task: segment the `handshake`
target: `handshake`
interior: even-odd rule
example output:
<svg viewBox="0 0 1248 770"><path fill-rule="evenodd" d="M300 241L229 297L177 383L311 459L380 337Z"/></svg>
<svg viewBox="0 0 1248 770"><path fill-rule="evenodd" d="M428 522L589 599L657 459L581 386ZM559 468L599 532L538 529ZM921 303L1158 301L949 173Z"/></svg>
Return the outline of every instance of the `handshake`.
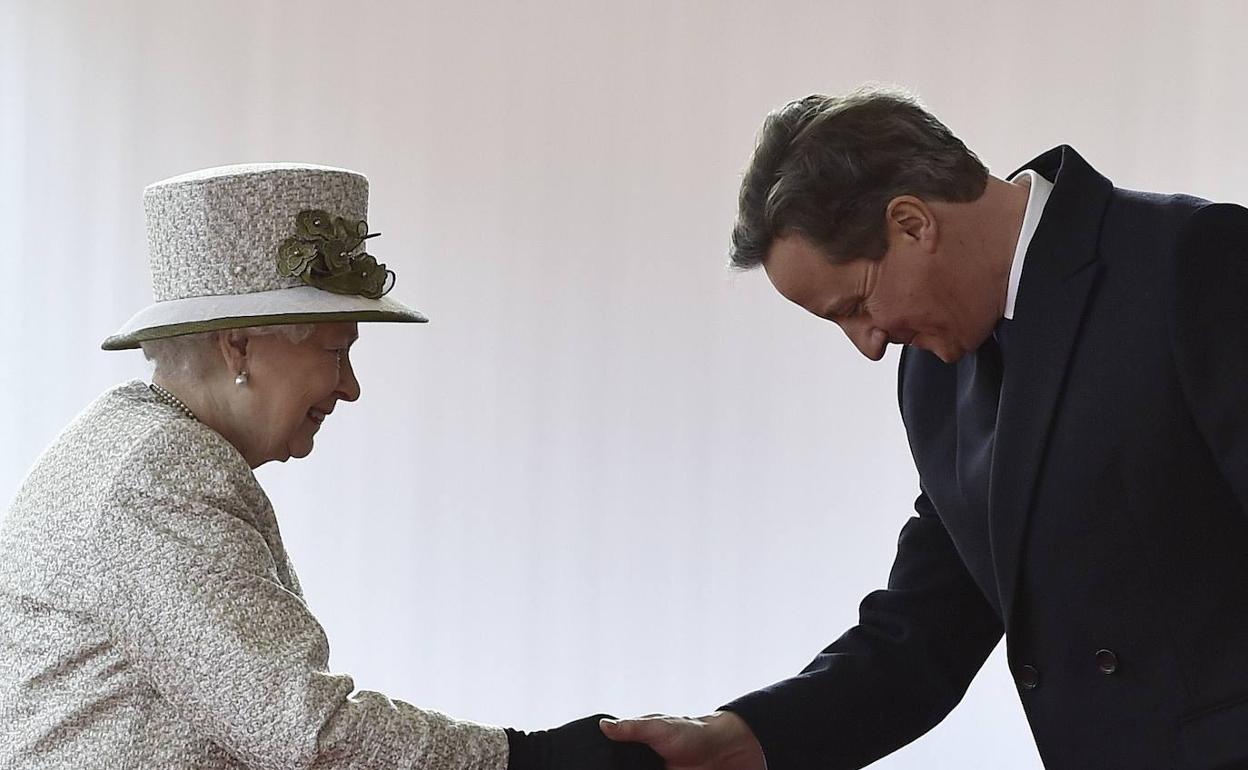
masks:
<svg viewBox="0 0 1248 770"><path fill-rule="evenodd" d="M509 758L507 770L681 770L765 770L765 763L760 745L750 728L733 712L717 712L704 718L684 718L657 716L619 722L609 715L601 714L580 719L554 729L529 733L508 729Z"/></svg>
<svg viewBox="0 0 1248 770"><path fill-rule="evenodd" d="M508 729L509 757L507 770L664 770L664 760L648 746L642 743L618 742L607 738L600 727L600 719L614 719L604 713L574 721L554 729L525 733Z"/></svg>

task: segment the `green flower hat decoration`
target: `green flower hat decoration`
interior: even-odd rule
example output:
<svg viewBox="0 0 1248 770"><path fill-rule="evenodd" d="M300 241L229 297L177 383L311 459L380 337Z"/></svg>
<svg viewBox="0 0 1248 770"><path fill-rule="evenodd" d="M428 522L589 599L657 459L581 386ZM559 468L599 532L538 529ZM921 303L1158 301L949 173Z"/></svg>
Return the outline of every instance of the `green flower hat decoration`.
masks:
<svg viewBox="0 0 1248 770"><path fill-rule="evenodd" d="M391 290L395 282L395 274L366 252L356 253L365 240L381 233L369 233L367 222L334 217L327 212L313 209L300 212L296 218L295 235L284 240L278 248L277 271L281 276L299 277L308 285L337 294L361 296L378 300Z"/></svg>

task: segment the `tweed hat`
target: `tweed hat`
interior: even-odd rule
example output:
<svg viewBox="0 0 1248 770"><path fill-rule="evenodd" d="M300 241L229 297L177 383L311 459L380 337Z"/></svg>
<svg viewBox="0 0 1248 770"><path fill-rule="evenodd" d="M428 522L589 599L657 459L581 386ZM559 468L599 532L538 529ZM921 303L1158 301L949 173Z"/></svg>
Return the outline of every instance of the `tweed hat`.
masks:
<svg viewBox="0 0 1248 770"><path fill-rule="evenodd" d="M132 349L144 341L206 331L264 325L342 321L426 322L426 316L387 296L396 276L362 248L371 234L367 226L368 181L363 175L343 169L303 164L275 163L224 166L192 172L148 185L143 196L155 303L139 311L101 345L104 350Z"/></svg>

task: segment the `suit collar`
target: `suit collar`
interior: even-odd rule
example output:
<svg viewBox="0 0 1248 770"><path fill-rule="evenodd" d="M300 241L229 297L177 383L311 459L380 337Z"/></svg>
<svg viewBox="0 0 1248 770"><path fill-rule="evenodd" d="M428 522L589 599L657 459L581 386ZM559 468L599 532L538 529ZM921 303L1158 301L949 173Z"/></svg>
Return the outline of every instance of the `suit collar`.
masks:
<svg viewBox="0 0 1248 770"><path fill-rule="evenodd" d="M1046 204L1044 213L1028 251L1043 256L1025 270L1020 291L1035 294L1033 284L1039 284L1047 289L1078 271L1096 258L1096 244L1100 231L1100 222L1113 187L1111 182L1092 168L1072 147L1061 145L1037 157L1016 171L1033 170L1054 184L1054 188Z"/></svg>
<svg viewBox="0 0 1248 770"><path fill-rule="evenodd" d="M1007 349L990 483L990 537L1004 622L1009 630L1020 559L1035 488L1070 356L1077 339L1086 305L1099 272L1097 248L1102 218L1113 186L1070 147L1061 146L1044 153L1019 170L1031 168L1055 184L1027 254Z"/></svg>

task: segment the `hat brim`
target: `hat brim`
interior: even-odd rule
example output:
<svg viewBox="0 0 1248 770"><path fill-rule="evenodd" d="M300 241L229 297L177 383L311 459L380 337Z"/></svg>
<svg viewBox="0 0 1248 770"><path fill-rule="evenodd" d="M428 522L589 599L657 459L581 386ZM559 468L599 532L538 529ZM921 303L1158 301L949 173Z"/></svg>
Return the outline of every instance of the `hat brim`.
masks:
<svg viewBox="0 0 1248 770"><path fill-rule="evenodd" d="M138 348L141 342L202 332L253 326L352 321L357 322L390 322L423 323L429 320L424 314L388 297L373 299L352 295L338 295L308 285L247 294L194 297L155 303L137 313L100 346L105 350L121 350Z"/></svg>

